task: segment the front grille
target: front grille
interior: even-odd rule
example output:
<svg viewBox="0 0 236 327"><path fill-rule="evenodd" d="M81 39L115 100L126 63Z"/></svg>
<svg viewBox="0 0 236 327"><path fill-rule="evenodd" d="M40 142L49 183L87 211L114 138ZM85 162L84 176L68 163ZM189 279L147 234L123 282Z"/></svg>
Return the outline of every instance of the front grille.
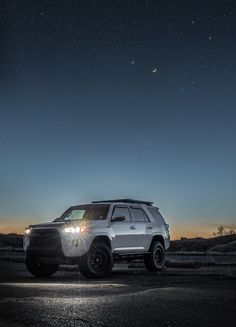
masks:
<svg viewBox="0 0 236 327"><path fill-rule="evenodd" d="M47 256L48 255L50 256L55 255L57 256L61 254L61 240L59 231L55 228L51 228L45 229L47 228L43 229L32 229L30 235L30 242L29 246L27 250L28 253L36 253Z"/></svg>

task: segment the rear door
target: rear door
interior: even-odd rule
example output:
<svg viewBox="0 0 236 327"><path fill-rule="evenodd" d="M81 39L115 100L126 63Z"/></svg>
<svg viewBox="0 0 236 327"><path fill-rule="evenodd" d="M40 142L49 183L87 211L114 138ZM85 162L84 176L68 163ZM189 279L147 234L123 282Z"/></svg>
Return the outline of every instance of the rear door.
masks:
<svg viewBox="0 0 236 327"><path fill-rule="evenodd" d="M152 226L146 214L142 208L138 206L131 206L131 214L132 224L135 232L133 236L133 241L136 245L138 247L142 248L142 250L148 250L148 246L149 246L152 235Z"/></svg>

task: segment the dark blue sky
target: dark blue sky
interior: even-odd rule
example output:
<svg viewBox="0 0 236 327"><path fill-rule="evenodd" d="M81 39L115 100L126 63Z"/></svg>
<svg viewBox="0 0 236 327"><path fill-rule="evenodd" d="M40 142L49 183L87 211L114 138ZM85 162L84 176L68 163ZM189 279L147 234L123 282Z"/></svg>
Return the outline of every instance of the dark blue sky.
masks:
<svg viewBox="0 0 236 327"><path fill-rule="evenodd" d="M2 0L0 14L0 147L1 151L0 172L0 231L21 230L25 223L54 218L71 204L98 199L129 196L156 201L172 227L173 235L209 235L219 223L231 226L235 221L236 154L235 150L236 130L235 126L236 82L236 1L217 0L211 1L120 1L38 1Z"/></svg>

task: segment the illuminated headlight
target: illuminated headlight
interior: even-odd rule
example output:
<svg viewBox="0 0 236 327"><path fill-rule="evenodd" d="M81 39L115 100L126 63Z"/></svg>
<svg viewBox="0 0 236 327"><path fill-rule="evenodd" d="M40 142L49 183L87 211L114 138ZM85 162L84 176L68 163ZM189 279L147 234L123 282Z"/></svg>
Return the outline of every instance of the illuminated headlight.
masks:
<svg viewBox="0 0 236 327"><path fill-rule="evenodd" d="M76 227L68 227L64 228L64 232L67 233L73 233L73 234L81 232L80 231L80 227L78 226Z"/></svg>
<svg viewBox="0 0 236 327"><path fill-rule="evenodd" d="M31 228L25 228L24 233L24 235L29 235L31 231Z"/></svg>

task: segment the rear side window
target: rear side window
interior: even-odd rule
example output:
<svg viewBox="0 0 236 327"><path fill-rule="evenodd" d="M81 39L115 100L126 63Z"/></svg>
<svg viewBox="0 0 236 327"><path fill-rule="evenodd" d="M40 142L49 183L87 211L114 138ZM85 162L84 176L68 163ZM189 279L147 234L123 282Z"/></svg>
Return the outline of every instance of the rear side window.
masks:
<svg viewBox="0 0 236 327"><path fill-rule="evenodd" d="M149 207L151 208L147 208L152 215L156 222L160 225L163 223L164 223L164 219L161 215L159 211L156 207Z"/></svg>
<svg viewBox="0 0 236 327"><path fill-rule="evenodd" d="M125 221L129 221L131 220L130 213L128 207L115 207L112 217L112 218L119 217L123 217L123 216L125 217Z"/></svg>
<svg viewBox="0 0 236 327"><path fill-rule="evenodd" d="M143 222L148 221L148 219L145 213L142 209L137 208L133 208L131 209L132 213L132 221L139 222Z"/></svg>

